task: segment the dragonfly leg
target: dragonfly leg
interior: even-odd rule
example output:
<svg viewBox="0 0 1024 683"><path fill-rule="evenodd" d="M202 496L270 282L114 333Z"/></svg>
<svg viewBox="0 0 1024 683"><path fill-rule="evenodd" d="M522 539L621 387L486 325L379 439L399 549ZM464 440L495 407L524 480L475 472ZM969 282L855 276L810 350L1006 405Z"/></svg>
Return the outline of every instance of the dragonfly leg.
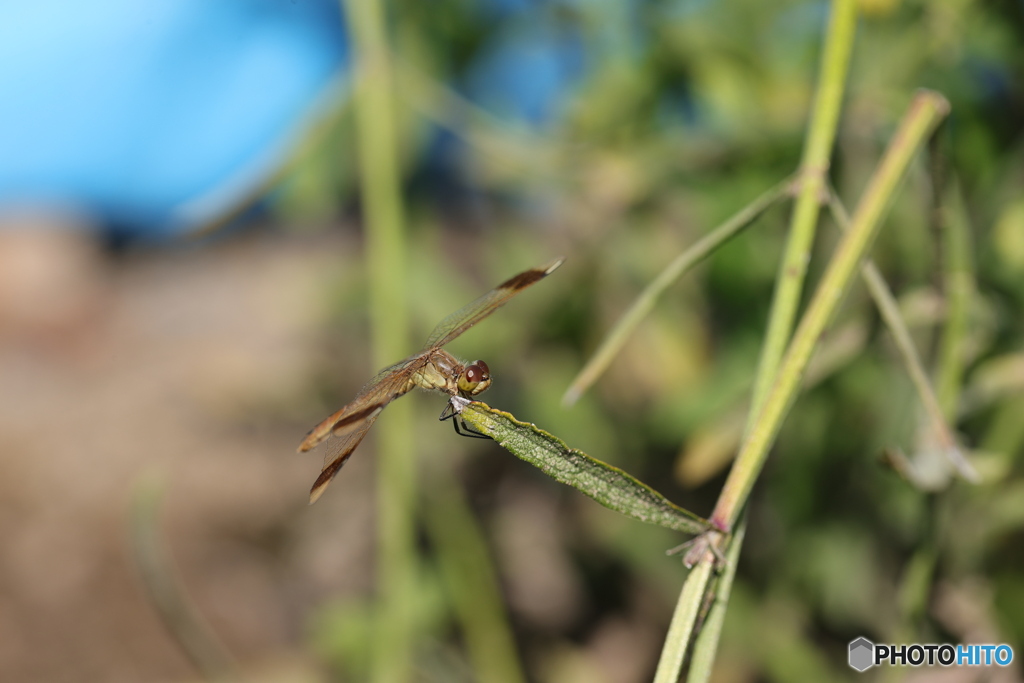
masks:
<svg viewBox="0 0 1024 683"><path fill-rule="evenodd" d="M461 415L457 412L453 403L449 401L445 408L439 416L439 421L451 420L456 433L461 436L473 438L490 439L492 438L468 426L462 419Z"/></svg>
<svg viewBox="0 0 1024 683"><path fill-rule="evenodd" d="M679 554L688 549L696 543L698 537L694 537L664 552L668 556L673 556Z"/></svg>
<svg viewBox="0 0 1024 683"><path fill-rule="evenodd" d="M464 422L461 416L457 416L452 422L457 434L466 437L491 440L491 437L474 429Z"/></svg>
<svg viewBox="0 0 1024 683"><path fill-rule="evenodd" d="M714 554L716 569L721 569L729 563L719 547L726 537L724 533L716 529L709 529L665 553L669 555L674 555L687 550L683 560L685 566L692 567L709 552Z"/></svg>

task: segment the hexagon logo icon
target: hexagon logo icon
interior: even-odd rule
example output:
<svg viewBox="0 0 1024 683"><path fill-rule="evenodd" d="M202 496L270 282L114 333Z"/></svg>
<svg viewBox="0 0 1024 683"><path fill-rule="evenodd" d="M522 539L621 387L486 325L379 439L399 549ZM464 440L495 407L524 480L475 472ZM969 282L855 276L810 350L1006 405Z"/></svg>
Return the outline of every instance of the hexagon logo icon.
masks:
<svg viewBox="0 0 1024 683"><path fill-rule="evenodd" d="M860 637L849 643L849 649L848 660L849 666L859 672L863 672L874 665L873 657L874 645L872 642L863 637Z"/></svg>

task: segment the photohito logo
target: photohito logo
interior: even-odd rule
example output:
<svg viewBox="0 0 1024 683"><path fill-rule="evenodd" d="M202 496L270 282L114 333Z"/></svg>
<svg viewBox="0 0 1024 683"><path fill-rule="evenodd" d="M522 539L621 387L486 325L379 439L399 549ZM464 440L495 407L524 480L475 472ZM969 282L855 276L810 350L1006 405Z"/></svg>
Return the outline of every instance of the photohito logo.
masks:
<svg viewBox="0 0 1024 683"><path fill-rule="evenodd" d="M1013 660L1013 649L1005 644L973 644L969 645L933 644L911 644L907 645L875 644L863 637L859 637L849 643L848 660L849 666L857 671L862 672L873 666L885 664L919 666L923 665L960 666L1008 666Z"/></svg>

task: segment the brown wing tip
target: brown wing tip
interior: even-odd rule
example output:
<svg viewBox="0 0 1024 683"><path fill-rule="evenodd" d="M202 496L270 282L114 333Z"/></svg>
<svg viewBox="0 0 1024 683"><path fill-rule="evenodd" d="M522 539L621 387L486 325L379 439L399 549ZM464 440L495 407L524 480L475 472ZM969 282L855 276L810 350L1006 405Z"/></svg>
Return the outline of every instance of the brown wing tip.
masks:
<svg viewBox="0 0 1024 683"><path fill-rule="evenodd" d="M516 275L499 285L499 289L521 290L529 286L543 278L558 268L564 261L565 257L560 257L552 261L539 267L524 271Z"/></svg>
<svg viewBox="0 0 1024 683"><path fill-rule="evenodd" d="M327 482L323 484L318 486L314 485L310 492L309 497L309 505L313 504L321 497L327 486Z"/></svg>
<svg viewBox="0 0 1024 683"><path fill-rule="evenodd" d="M309 499L309 505L313 504L321 497L333 478L334 474L337 472L337 468L328 468L322 472L310 490Z"/></svg>
<svg viewBox="0 0 1024 683"><path fill-rule="evenodd" d="M323 441L329 433L321 429L322 423L312 429L307 433L298 447L297 452L302 453L311 450Z"/></svg>
<svg viewBox="0 0 1024 683"><path fill-rule="evenodd" d="M340 470L346 459L345 457L339 457L324 468L314 483L310 491L309 500L310 505L316 502L321 496L334 477Z"/></svg>

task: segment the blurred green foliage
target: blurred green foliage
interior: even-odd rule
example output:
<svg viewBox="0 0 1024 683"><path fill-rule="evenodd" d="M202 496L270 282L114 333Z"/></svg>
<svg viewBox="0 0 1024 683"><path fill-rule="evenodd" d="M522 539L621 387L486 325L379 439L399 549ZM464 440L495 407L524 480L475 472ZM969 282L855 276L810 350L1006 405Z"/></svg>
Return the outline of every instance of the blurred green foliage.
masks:
<svg viewBox="0 0 1024 683"><path fill-rule="evenodd" d="M391 3L400 86L402 156L409 198L407 291L418 339L408 340L411 352L434 323L504 277L561 253L570 260L549 280L450 346L458 356L487 359L497 379L486 400L637 476L691 511L707 515L723 482L725 463L690 462L716 450L691 448L697 435L729 439L754 373L788 212L775 209L669 291L601 381L571 410L558 405L565 387L612 323L666 262L791 171L798 161L814 83L827 4L755 0L533 3L540 20L570 27L582 40L589 67L556 118L533 128L499 120L457 94L459 80L473 57L503 26L471 1ZM787 421L750 506L750 523L716 669L721 681L852 680L845 644L860 634L881 642L1024 642L1024 419L1024 203L1024 7L1018 2L864 0L831 180L851 207L915 88L930 87L947 95L954 109L942 143L961 188L973 278L955 423L984 478L977 487L958 482L939 492L920 492L880 461L888 446L915 453L921 409L864 287L855 286L823 344L854 323L863 330L853 350L802 395ZM457 443L434 422L440 401L415 400L422 479L453 468L462 481L507 594L521 581L498 548L496 521L523 489L551 501L549 525L563 546L548 553L564 562L574 592L563 620L537 617L512 594L507 609L528 680L571 681L601 670L600 635L614 623L646 624L655 646L632 653L640 661L630 680L648 679L685 570L660 552L676 542L673 534L619 518L529 470L490 443ZM904 186L872 254L899 299L926 363L934 369L945 310L939 238L929 228L929 192L923 163ZM344 111L301 155L280 189L280 217L294 225L351 214L355 207L352 118ZM455 629L457 605L437 577L434 542L424 530L419 680L474 680ZM370 606L326 606L310 638L352 680L363 680L367 665L357 644L372 638ZM462 141L450 184L431 184L430 144L441 128ZM812 287L838 233L825 217L811 264ZM345 326L364 324L358 297L334 295ZM351 253L346 266L358 273L360 256ZM456 448L474 452L469 459L449 455ZM701 476L677 479L687 467Z"/></svg>

